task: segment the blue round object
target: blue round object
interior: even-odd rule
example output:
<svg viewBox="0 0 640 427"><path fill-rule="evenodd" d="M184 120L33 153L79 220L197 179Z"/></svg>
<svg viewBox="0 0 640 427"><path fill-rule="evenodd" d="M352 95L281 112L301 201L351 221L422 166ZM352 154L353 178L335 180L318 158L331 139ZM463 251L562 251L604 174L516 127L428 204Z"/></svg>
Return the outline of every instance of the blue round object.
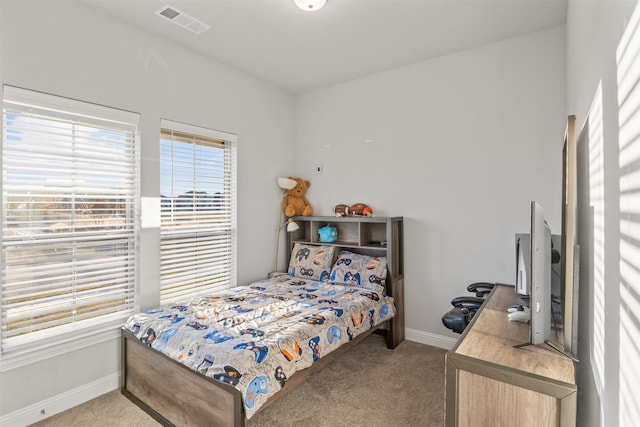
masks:
<svg viewBox="0 0 640 427"><path fill-rule="evenodd" d="M331 226L326 226L319 229L318 228L319 237L319 241L323 243L331 243L337 241L338 235L336 228Z"/></svg>

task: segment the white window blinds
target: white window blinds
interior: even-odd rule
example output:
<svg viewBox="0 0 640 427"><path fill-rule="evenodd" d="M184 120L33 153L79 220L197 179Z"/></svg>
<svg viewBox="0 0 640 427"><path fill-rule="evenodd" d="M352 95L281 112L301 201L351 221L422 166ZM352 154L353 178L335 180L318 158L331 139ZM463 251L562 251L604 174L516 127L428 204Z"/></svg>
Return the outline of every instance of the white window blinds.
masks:
<svg viewBox="0 0 640 427"><path fill-rule="evenodd" d="M160 153L161 199L161 304L170 303L235 285L235 136L224 133L163 120L161 124Z"/></svg>
<svg viewBox="0 0 640 427"><path fill-rule="evenodd" d="M2 189L2 231L1 342L3 351L16 346L80 328L93 326L125 317L133 311L137 258L137 215L139 195L138 114L6 86L3 98Z"/></svg>

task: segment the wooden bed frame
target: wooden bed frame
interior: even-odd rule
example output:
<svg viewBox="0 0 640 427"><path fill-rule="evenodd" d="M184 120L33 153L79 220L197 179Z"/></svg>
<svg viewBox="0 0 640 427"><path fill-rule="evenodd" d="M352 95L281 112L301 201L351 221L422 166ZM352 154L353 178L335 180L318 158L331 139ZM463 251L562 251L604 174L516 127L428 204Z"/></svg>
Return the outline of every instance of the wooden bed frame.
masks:
<svg viewBox="0 0 640 427"><path fill-rule="evenodd" d="M122 368L121 393L164 425L194 426L209 425L243 427L246 419L242 402L242 393L234 387L205 376L187 367L150 347L143 344L131 333L123 329L121 341ZM292 375L287 381L287 385L263 404L261 410L347 351L372 333L383 333L386 337L386 344L389 349L395 349L404 339L404 281L403 276L389 272L385 287L386 293L394 298L396 306L396 315L378 327L367 331L323 357L311 366ZM354 252L359 251L348 248Z"/></svg>

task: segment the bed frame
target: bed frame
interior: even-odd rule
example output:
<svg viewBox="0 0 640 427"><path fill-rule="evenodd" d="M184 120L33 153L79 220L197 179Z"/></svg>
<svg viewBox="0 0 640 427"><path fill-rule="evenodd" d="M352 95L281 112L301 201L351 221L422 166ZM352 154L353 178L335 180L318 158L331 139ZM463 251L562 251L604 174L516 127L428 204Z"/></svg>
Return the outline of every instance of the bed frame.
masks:
<svg viewBox="0 0 640 427"><path fill-rule="evenodd" d="M122 370L121 393L164 425L195 426L208 425L241 427L245 425L246 419L242 402L242 393L234 387L210 378L190 369L165 355L141 343L134 335L123 329L121 341ZM389 272L385 292L394 298L396 306L396 316L373 329L367 331L323 357L311 366L292 375L287 381L287 385L263 404L260 411L344 353L374 332L385 334L387 348L393 349L404 340L404 281L402 275ZM350 247L351 252L365 252Z"/></svg>

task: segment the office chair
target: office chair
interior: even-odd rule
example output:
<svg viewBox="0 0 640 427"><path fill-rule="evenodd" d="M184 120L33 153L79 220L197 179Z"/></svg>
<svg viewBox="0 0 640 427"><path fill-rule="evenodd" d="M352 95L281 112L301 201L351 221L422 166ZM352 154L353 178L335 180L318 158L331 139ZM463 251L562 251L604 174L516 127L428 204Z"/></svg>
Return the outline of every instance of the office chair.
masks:
<svg viewBox="0 0 640 427"><path fill-rule="evenodd" d="M456 333L462 333L488 296L495 285L494 283L482 282L476 282L467 286L468 291L475 294L475 296L462 296L452 299L451 303L453 308L446 313L442 318L444 326Z"/></svg>

